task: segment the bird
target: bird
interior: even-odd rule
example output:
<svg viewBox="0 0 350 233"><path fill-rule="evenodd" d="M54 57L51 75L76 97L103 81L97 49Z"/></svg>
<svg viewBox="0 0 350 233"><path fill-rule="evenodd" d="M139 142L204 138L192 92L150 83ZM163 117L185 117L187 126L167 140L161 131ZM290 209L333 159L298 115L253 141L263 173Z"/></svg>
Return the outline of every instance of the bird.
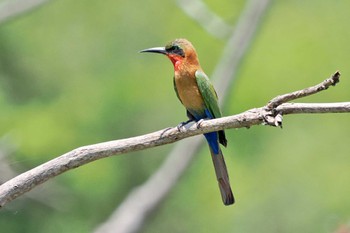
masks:
<svg viewBox="0 0 350 233"><path fill-rule="evenodd" d="M173 84L177 97L186 109L186 113L189 120L182 123L184 125L191 121L197 122L198 128L203 120L208 119L220 118L222 114L218 104L218 97L214 87L200 65L196 50L195 49L191 42L183 38L173 40L165 45L165 47L155 47L142 50L139 53L155 53L162 54L168 57L174 66L174 73ZM226 147L227 145L227 141L224 130L222 130L215 132L205 133L204 135L208 143L222 199L224 205L230 205L234 203L235 199L231 189L228 173L222 151L219 145L219 143Z"/></svg>

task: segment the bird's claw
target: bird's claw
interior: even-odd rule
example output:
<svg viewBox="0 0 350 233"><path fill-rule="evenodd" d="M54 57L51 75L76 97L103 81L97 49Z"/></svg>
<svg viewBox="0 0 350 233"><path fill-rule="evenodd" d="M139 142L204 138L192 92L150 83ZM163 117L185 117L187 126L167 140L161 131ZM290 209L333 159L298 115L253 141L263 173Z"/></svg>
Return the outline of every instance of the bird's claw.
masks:
<svg viewBox="0 0 350 233"><path fill-rule="evenodd" d="M199 119L201 120L197 121L197 128L198 130L201 126L201 125L204 120L205 119Z"/></svg>
<svg viewBox="0 0 350 233"><path fill-rule="evenodd" d="M177 128L179 132L181 132L181 128L185 126L187 124L193 120L187 120L189 121L182 122L177 125Z"/></svg>
<svg viewBox="0 0 350 233"><path fill-rule="evenodd" d="M183 127L183 124L181 123L176 126L178 131L181 132L181 127Z"/></svg>

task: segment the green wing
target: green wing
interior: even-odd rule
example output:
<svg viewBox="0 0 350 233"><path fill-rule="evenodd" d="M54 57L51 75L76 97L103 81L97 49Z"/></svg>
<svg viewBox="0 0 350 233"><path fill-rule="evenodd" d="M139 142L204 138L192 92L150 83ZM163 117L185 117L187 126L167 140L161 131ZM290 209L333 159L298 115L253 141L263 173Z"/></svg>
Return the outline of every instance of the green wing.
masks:
<svg viewBox="0 0 350 233"><path fill-rule="evenodd" d="M196 78L196 81L199 88L199 90L203 98L205 104L207 108L213 116L215 118L220 118L222 115L220 109L218 105L218 99L217 94L214 88L209 79L203 71L197 70L195 74Z"/></svg>

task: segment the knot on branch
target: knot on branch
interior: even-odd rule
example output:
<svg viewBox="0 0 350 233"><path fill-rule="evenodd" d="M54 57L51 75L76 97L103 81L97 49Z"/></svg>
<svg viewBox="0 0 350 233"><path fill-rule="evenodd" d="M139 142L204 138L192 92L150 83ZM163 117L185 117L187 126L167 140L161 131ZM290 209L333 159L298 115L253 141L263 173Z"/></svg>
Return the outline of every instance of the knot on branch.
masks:
<svg viewBox="0 0 350 233"><path fill-rule="evenodd" d="M264 108L264 115L263 113L264 124L273 126L277 126L282 127L282 122L283 118L282 116L283 112L276 109L280 106L285 103L299 98L308 96L319 92L327 89L331 86L335 86L340 80L340 72L336 71L331 77L325 80L321 83L317 85L300 90L290 93L278 96L269 101L268 103Z"/></svg>
<svg viewBox="0 0 350 233"><path fill-rule="evenodd" d="M282 122L283 118L282 116L283 112L281 110L277 110L279 106L286 103L286 102L311 95L327 89L331 86L335 86L340 80L340 72L336 71L331 77L325 80L320 84L286 94L278 96L269 101L267 105L263 108L264 112L263 116L264 124L274 126L278 126L282 127Z"/></svg>
<svg viewBox="0 0 350 233"><path fill-rule="evenodd" d="M276 109L269 110L266 108L264 108L263 116L263 124L266 125L277 127L281 127L282 129L282 125L283 117L282 112L278 111L276 111Z"/></svg>

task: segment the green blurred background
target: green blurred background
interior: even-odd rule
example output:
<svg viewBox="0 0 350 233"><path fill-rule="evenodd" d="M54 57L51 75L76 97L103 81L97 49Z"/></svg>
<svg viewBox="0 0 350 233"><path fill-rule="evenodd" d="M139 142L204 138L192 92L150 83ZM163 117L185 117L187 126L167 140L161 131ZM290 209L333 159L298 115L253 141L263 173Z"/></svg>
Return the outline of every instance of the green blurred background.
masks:
<svg viewBox="0 0 350 233"><path fill-rule="evenodd" d="M214 38L178 8L175 1L148 0L142 1L79 1L55 0L29 13L0 25L0 137L6 135L18 147L6 159L20 173L79 146L139 135L175 125L184 120L185 114L173 91L171 63L161 56L143 55L136 52L142 49L162 45L173 38L184 37L192 41L197 49L202 66L208 74L212 73L225 45L226 40ZM237 203L229 208L222 205L210 157L206 145L195 159L190 168L160 207L148 219L142 232L331 232L350 220L350 159L349 150L350 114L326 114L322 115L298 115L284 116L284 129L260 126L249 129L227 130L229 145L224 151ZM350 27L350 0L285 0L273 2L263 21L249 50L239 69L237 78L223 110L225 116L263 105L272 97L318 83L339 69L342 73L341 82L337 87L298 101L311 102L327 102L350 101ZM89 232L104 221L133 188L143 183L161 163L173 145L161 147L97 161L66 173L32 190L48 198L45 204L22 197L9 204L0 211L0 232ZM231 25L235 24L245 4L243 0L205 0L209 7Z"/></svg>

